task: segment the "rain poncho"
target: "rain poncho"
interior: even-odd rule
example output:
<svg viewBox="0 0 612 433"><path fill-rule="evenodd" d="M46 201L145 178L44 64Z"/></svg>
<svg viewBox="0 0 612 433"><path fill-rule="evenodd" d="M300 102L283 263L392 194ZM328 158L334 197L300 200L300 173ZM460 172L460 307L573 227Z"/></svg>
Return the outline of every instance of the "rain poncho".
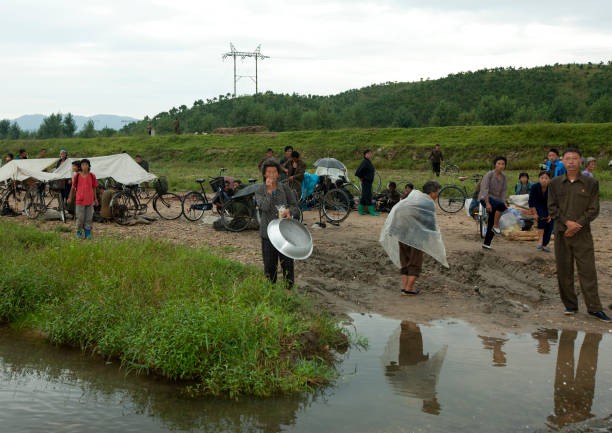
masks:
<svg viewBox="0 0 612 433"><path fill-rule="evenodd" d="M398 241L411 246L431 256L445 267L449 267L446 257L445 247L437 225L435 204L429 196L415 189L408 196L393 207L386 220L380 235L380 242L392 261L400 269L399 248Z"/></svg>
<svg viewBox="0 0 612 433"><path fill-rule="evenodd" d="M319 176L315 174L311 174L307 172L304 174L304 178L302 182L302 198L306 198L310 196L314 191L315 187L319 181Z"/></svg>

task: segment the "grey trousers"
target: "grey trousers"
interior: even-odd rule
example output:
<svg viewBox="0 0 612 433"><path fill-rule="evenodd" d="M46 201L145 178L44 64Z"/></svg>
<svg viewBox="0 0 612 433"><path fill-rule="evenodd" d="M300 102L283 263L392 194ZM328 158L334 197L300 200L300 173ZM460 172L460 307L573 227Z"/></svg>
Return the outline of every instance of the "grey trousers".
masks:
<svg viewBox="0 0 612 433"><path fill-rule="evenodd" d="M76 205L75 208L75 212L76 226L77 230L82 230L84 229L91 230L93 221L94 206L90 205L86 206Z"/></svg>
<svg viewBox="0 0 612 433"><path fill-rule="evenodd" d="M565 307L571 309L578 310L578 301L574 284L574 261L577 269L580 286L588 311L593 312L602 311L602 307L598 293L597 271L596 273L593 238L589 229L579 230L572 238L566 238L563 232L555 232L554 246L558 284L561 299Z"/></svg>

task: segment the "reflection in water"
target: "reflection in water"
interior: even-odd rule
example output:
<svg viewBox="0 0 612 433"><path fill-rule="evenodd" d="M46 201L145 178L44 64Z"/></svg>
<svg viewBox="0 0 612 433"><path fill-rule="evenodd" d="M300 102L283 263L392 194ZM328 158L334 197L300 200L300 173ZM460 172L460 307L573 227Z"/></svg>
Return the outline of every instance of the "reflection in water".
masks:
<svg viewBox="0 0 612 433"><path fill-rule="evenodd" d="M423 341L420 328L416 323L408 321L401 321L399 339L396 332L390 339L385 354L385 376L399 395L406 395L423 400L422 411L434 415L440 414L441 408L436 395L436 386L440 370L446 354L447 346L445 346L431 357L423 352Z"/></svg>
<svg viewBox="0 0 612 433"><path fill-rule="evenodd" d="M548 420L557 426L561 427L567 424L585 420L594 416L591 412L594 394L599 345L602 338L601 334L586 333L583 341L575 374L574 373L574 345L577 335L577 331L563 330L559 341L554 388L554 415L549 416Z"/></svg>
<svg viewBox="0 0 612 433"><path fill-rule="evenodd" d="M484 348L488 350L492 350L493 354L493 366L498 367L506 366L506 353L502 349L504 343L509 340L500 338L484 336L479 335L479 337L482 341Z"/></svg>
<svg viewBox="0 0 612 433"><path fill-rule="evenodd" d="M556 342L558 338L558 331L555 329L538 329L537 331L532 333L531 335L538 343L537 352L541 354L550 354L550 342Z"/></svg>

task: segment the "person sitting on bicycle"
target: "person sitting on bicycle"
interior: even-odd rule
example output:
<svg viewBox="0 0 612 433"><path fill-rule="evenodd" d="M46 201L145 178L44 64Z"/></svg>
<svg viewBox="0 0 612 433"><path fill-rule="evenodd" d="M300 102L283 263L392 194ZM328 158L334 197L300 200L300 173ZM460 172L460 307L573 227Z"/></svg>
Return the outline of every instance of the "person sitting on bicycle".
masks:
<svg viewBox="0 0 612 433"><path fill-rule="evenodd" d="M264 184L260 185L255 192L255 199L260 217L259 229L262 243L262 252L265 277L275 284L277 280L277 268L279 260L287 289L294 285L294 260L281 253L276 249L268 238L267 227L272 220L279 218L279 212L278 207L285 206L285 208L282 212L282 218L290 218L290 213L289 206L297 206L297 199L292 189L286 183L279 183L280 174L282 169L279 163L272 159L269 159L262 164L262 174L265 180Z"/></svg>

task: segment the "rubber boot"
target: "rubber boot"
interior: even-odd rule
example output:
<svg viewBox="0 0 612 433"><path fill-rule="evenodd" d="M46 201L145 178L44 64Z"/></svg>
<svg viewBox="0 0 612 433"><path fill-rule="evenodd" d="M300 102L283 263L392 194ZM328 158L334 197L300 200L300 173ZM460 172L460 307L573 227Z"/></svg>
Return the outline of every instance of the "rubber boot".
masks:
<svg viewBox="0 0 612 433"><path fill-rule="evenodd" d="M361 215L366 215L365 208L365 206L361 204L359 204L358 207L358 213Z"/></svg>
<svg viewBox="0 0 612 433"><path fill-rule="evenodd" d="M91 240L92 239L93 239L91 232L91 229L84 229L85 235L85 239Z"/></svg>
<svg viewBox="0 0 612 433"><path fill-rule="evenodd" d="M81 229L77 229L76 234L76 238L79 239L83 239L84 235L83 231Z"/></svg>
<svg viewBox="0 0 612 433"><path fill-rule="evenodd" d="M374 216L378 216L380 215L376 212L374 204L367 207L369 213Z"/></svg>

